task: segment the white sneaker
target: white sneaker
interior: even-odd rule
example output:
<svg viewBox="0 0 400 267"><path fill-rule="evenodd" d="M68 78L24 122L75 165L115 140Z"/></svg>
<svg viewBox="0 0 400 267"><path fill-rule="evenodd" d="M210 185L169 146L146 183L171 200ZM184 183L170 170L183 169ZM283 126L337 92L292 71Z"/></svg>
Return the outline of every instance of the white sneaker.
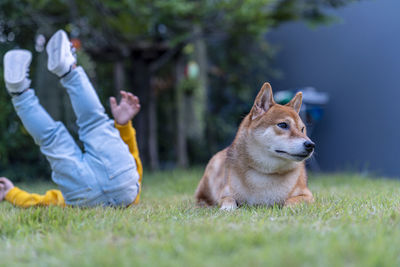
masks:
<svg viewBox="0 0 400 267"><path fill-rule="evenodd" d="M32 55L30 51L26 50L18 49L14 49L16 50L11 50L6 53L3 59L4 67L4 78L7 90L11 95L16 94L22 93L24 90L29 88L31 82L28 78L29 72L29 67L32 59Z"/></svg>
<svg viewBox="0 0 400 267"><path fill-rule="evenodd" d="M46 49L48 56L48 62L47 66L49 71L55 74L59 77L66 75L71 69L72 65L76 63L76 59L74 55L72 50L72 46L65 31L59 29L50 39L46 47Z"/></svg>

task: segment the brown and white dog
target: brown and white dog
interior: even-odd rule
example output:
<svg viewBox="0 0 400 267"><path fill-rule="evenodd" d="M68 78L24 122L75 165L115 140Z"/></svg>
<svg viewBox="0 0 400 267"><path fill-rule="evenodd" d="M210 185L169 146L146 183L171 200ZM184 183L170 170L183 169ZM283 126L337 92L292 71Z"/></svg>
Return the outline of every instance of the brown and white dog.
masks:
<svg viewBox="0 0 400 267"><path fill-rule="evenodd" d="M258 94L250 112L242 121L232 144L212 157L198 186L195 196L199 205L218 205L225 210L232 210L243 204L252 205L286 205L295 204L303 201L308 202L313 202L312 192L307 188L307 178L304 161L312 155L315 145L307 136L305 126L298 114L302 103L302 92L297 93L291 101L285 105L276 104L273 98L272 89L269 83L265 83Z"/></svg>

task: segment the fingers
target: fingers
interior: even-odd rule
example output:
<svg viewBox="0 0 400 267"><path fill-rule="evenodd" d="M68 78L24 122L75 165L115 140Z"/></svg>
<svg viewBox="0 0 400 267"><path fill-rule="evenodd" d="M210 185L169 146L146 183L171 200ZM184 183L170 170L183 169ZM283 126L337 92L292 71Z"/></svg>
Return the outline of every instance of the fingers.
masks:
<svg viewBox="0 0 400 267"><path fill-rule="evenodd" d="M135 104L135 98L132 93L128 93L128 103L132 105Z"/></svg>
<svg viewBox="0 0 400 267"><path fill-rule="evenodd" d="M139 103L140 102L138 97L133 94L129 92L128 95L128 99L130 104L134 105L138 105Z"/></svg>
<svg viewBox="0 0 400 267"><path fill-rule="evenodd" d="M5 196L8 192L10 190L14 187L13 183L8 179L4 177L0 177L0 192L2 195L0 198L2 198L6 197ZM1 201L2 199L0 200Z"/></svg>
<svg viewBox="0 0 400 267"><path fill-rule="evenodd" d="M111 108L112 110L116 108L117 106L117 102L115 97L110 97L109 99Z"/></svg>
<svg viewBox="0 0 400 267"><path fill-rule="evenodd" d="M133 105L134 105L136 110L135 113L136 115L139 112L141 107L139 98L136 96L130 93L129 92L130 96L128 97L130 97L132 104Z"/></svg>
<svg viewBox="0 0 400 267"><path fill-rule="evenodd" d="M128 99L128 95L126 91L121 90L120 92L121 96L121 101L126 101Z"/></svg>
<svg viewBox="0 0 400 267"><path fill-rule="evenodd" d="M0 184L4 184L5 187L12 187L13 185L13 184L10 180L5 177L0 177Z"/></svg>
<svg viewBox="0 0 400 267"><path fill-rule="evenodd" d="M5 196L5 186L4 185L0 183L0 201L3 201Z"/></svg>
<svg viewBox="0 0 400 267"><path fill-rule="evenodd" d="M6 184L3 182L8 179L3 179L2 178L4 177L0 178L1 179L3 180L2 181L1 183L0 181L0 201L3 201L6 195L6 191L8 191L7 188Z"/></svg>
<svg viewBox="0 0 400 267"><path fill-rule="evenodd" d="M120 91L121 97L121 102L123 101L129 104L130 105L135 106L136 109L140 109L140 101L138 97L133 94L129 92L127 92L123 90Z"/></svg>

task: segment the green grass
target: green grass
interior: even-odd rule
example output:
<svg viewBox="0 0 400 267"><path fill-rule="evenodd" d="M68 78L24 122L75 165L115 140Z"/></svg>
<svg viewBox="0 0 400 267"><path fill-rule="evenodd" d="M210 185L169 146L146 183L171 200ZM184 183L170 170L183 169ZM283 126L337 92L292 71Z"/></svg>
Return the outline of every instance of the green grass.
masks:
<svg viewBox="0 0 400 267"><path fill-rule="evenodd" d="M193 193L203 170L196 169L188 171L179 171L149 174L145 176L142 203L136 207L125 209L101 208L90 209L62 208L55 207L23 209L15 208L5 202L0 204L0 266L194 266L400 266L400 181L381 179L364 178L352 175L319 175L311 176L309 183L317 202L310 205L300 205L293 208L258 208L245 207L233 212L222 212L215 208L198 208L194 206ZM50 184L20 185L26 190L41 192L50 188Z"/></svg>

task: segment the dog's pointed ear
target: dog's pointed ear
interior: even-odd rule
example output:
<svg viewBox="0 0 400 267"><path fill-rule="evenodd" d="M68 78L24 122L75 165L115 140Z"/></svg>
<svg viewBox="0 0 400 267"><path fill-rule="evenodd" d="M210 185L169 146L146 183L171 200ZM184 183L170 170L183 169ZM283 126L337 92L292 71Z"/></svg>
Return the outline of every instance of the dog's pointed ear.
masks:
<svg viewBox="0 0 400 267"><path fill-rule="evenodd" d="M302 101L302 92L298 92L288 104L285 105L292 107L297 113L299 113L301 107Z"/></svg>
<svg viewBox="0 0 400 267"><path fill-rule="evenodd" d="M251 119L253 120L258 117L265 113L271 106L275 104L273 97L272 89L270 84L268 83L264 83L257 96L254 103L253 107L251 111Z"/></svg>

